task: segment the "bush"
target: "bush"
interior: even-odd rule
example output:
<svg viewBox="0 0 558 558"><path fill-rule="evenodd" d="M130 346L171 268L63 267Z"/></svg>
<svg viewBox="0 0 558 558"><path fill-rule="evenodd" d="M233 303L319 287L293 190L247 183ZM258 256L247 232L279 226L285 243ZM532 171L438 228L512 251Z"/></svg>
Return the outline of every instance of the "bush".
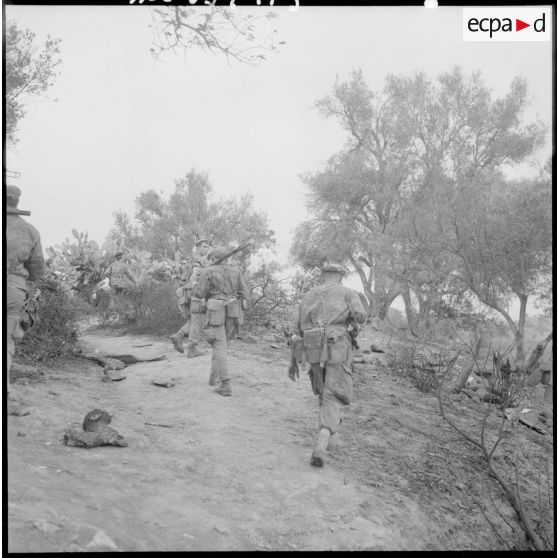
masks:
<svg viewBox="0 0 558 558"><path fill-rule="evenodd" d="M250 304L244 315L244 323L241 330L245 332L256 332L273 329L281 331L292 321L292 296L286 285L287 279L279 279L277 276L281 268L275 261L270 263L261 265L259 269L247 277L247 281L250 287Z"/></svg>
<svg viewBox="0 0 558 558"><path fill-rule="evenodd" d="M180 312L177 302L176 288L171 282L148 281L129 293L118 295L113 295L113 311L116 315L119 322L126 325L131 333L143 334L166 335L176 332L184 323L184 318Z"/></svg>
<svg viewBox="0 0 558 558"><path fill-rule="evenodd" d="M31 285L41 291L39 299L38 320L30 330L26 333L16 349L16 356L25 360L40 361L59 357L70 353L74 347L77 340L78 329L77 324L77 310L68 292L61 282L51 277L46 277Z"/></svg>
<svg viewBox="0 0 558 558"><path fill-rule="evenodd" d="M444 380L445 366L448 356L437 352L428 353L415 344L401 346L397 352L391 354L388 359L388 366L395 371L409 377L417 389L425 393L436 391Z"/></svg>

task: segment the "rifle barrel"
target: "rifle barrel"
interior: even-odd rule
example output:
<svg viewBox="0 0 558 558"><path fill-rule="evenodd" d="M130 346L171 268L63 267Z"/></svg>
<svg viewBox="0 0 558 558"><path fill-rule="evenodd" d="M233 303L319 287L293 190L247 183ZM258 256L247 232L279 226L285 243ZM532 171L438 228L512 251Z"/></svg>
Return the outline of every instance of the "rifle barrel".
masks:
<svg viewBox="0 0 558 558"><path fill-rule="evenodd" d="M5 212L8 215L21 215L30 216L31 214L31 212L30 211L22 210L10 210Z"/></svg>

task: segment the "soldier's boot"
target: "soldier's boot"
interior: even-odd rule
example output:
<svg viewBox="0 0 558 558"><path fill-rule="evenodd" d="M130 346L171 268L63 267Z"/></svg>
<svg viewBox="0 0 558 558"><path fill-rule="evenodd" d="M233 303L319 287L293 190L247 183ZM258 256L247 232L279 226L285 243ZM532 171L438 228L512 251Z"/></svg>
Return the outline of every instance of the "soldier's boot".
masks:
<svg viewBox="0 0 558 558"><path fill-rule="evenodd" d="M232 392L230 383L230 379L226 380L223 380L220 385L220 386L215 389L214 391L219 394L223 396L231 396Z"/></svg>
<svg viewBox="0 0 558 558"><path fill-rule="evenodd" d="M319 433L317 441L312 454L310 464L317 467L321 467L324 465L326 452L331 432L328 428L322 428Z"/></svg>
<svg viewBox="0 0 558 558"><path fill-rule="evenodd" d="M170 340L172 343L175 349L180 353L184 353L183 344L183 337L184 337L181 331L177 332L177 333L170 336Z"/></svg>
<svg viewBox="0 0 558 558"><path fill-rule="evenodd" d="M189 342L188 344L188 348L186 354L187 358L193 358L205 355L205 351L198 349L197 345L193 342Z"/></svg>
<svg viewBox="0 0 558 558"><path fill-rule="evenodd" d="M219 376L217 371L213 371L213 369L210 373L209 380L209 385L211 386L215 386L219 385Z"/></svg>

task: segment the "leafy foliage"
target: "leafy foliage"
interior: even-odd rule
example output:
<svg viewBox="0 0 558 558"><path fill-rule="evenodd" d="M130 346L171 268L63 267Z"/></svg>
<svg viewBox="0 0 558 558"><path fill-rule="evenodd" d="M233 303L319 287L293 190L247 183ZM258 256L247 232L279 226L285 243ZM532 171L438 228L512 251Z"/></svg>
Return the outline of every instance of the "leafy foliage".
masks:
<svg viewBox="0 0 558 558"><path fill-rule="evenodd" d="M16 348L16 355L26 360L41 361L70 354L77 340L78 326L78 307L63 283L50 274L30 286L38 288L41 292L39 300L38 321L24 336Z"/></svg>
<svg viewBox="0 0 558 558"><path fill-rule="evenodd" d="M288 278L281 280L277 276L281 269L275 261L260 266L256 271L249 276L250 294L250 305L245 314L245 322L249 328L253 329L258 327L273 328L283 331L291 320L292 295L288 287Z"/></svg>
<svg viewBox="0 0 558 558"><path fill-rule="evenodd" d="M14 19L7 24L5 32L5 94L6 106L5 110L6 138L9 143L17 143L17 130L19 122L25 115L24 101L26 97L40 97L53 85L57 72L56 68L62 61L58 58L60 40L48 37L40 49L36 43L36 35L28 29L21 29Z"/></svg>
<svg viewBox="0 0 558 558"><path fill-rule="evenodd" d="M167 199L153 190L144 191L136 199L135 222L123 214L115 214L115 224L110 236L113 241L120 246L148 251L154 259L184 259L192 253L196 241L201 238L208 238L212 243L232 247L238 245L251 238L255 240L257 247L270 238L266 216L254 209L252 196L247 194L239 199L232 198L214 201L211 196L212 190L207 174L192 170L183 178L176 181L174 190Z"/></svg>
<svg viewBox="0 0 558 558"><path fill-rule="evenodd" d="M168 335L177 331L185 322L178 308L174 285L169 282L149 279L142 282L134 291L121 295L113 295L113 303L111 309L117 323L124 324L129 332L140 334L148 333L158 335Z"/></svg>
<svg viewBox="0 0 558 558"><path fill-rule="evenodd" d="M522 337L527 299L535 295L548 306L551 250L550 218L550 172L546 169L537 180L508 181L503 170L526 159L544 143L546 128L540 123L523 124L522 117L528 101L526 81L514 78L506 95L495 99L478 72L466 77L458 66L432 80L424 74L387 76L383 92L371 92L359 70L345 82L335 82L332 94L316 103L323 116L336 118L348 134L345 149L331 158L323 170L303 177L311 218L298 226L290 254L306 270L315 269L328 260L340 261L354 270L360 278L371 315L383 319L395 297L402 295L411 332L419 325L427 325L440 309L471 294L481 303L503 315L516 338L517 358L523 357ZM507 313L507 306L514 296L522 306L517 324Z"/></svg>

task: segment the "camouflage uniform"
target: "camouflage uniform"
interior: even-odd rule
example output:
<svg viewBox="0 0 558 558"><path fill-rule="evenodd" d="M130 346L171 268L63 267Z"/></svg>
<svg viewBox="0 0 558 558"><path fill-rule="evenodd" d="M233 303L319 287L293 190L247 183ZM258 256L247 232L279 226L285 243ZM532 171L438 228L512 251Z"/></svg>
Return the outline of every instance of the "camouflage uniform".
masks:
<svg viewBox="0 0 558 558"><path fill-rule="evenodd" d="M356 291L334 282L327 282L322 285L311 289L303 298L300 304L296 330L303 336L304 331L315 328L319 325L324 327L326 340L320 358L320 363L312 364L311 376L321 374L318 391L320 404L319 413L320 432L327 430L327 437L336 432L341 420L342 409L351 402L353 391L352 364L352 343L346 327L347 318L351 315L359 322L365 320L365 310ZM333 265L325 266L323 271L344 274L343 266ZM321 457L321 463L313 463L321 466L324 462Z"/></svg>
<svg viewBox="0 0 558 558"><path fill-rule="evenodd" d="M203 334L212 347L212 355L210 379L210 384L214 378L220 379L221 385L216 391L223 395L230 395L230 378L227 359L227 330L234 329L235 318L224 318L222 325L210 325L211 305L222 306L222 311L225 312L225 303L230 300L240 298L248 300L249 292L239 270L225 264L219 264L203 268L200 273L199 279L194 288L193 294L199 298L207 300L208 309L205 316Z"/></svg>
<svg viewBox="0 0 558 558"><path fill-rule="evenodd" d="M190 285L181 287L181 292L179 296L179 306L183 315L185 316L186 321L176 334L171 336L171 341L175 347L179 352L183 352L182 345L182 340L188 337L188 349L187 356L191 357L200 356L204 354L203 352L198 350L197 345L201 339L204 322L205 314L191 311L191 296L194 288L197 283L201 269L209 264L208 256L206 256L200 254L196 256L191 269L186 272L182 277L182 281Z"/></svg>
<svg viewBox="0 0 558 558"><path fill-rule="evenodd" d="M25 310L25 304L28 298L27 281L36 281L44 274L45 268L42 248L38 231L18 215L7 214L5 224L6 246L6 296L7 306L6 310L7 318L7 359L8 363L7 380L9 392L9 372L11 368L16 345L25 333L21 325ZM7 211L17 211L17 200L19 196L19 189L8 186L6 190Z"/></svg>

